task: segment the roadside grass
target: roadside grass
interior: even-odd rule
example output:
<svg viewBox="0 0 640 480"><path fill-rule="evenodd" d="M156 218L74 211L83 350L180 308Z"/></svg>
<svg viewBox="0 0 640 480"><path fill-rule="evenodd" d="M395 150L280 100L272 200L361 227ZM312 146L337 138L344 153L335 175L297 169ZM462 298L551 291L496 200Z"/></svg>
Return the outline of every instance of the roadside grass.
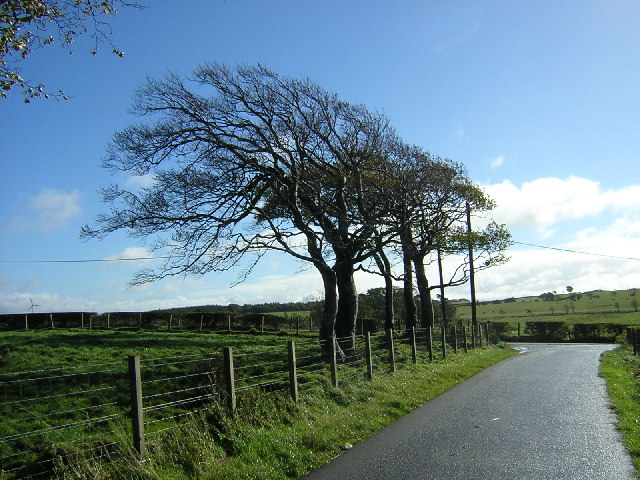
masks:
<svg viewBox="0 0 640 480"><path fill-rule="evenodd" d="M631 347L624 346L605 353L602 357L600 369L600 374L606 381L610 400L618 418L617 428L622 434L624 443L632 458L638 476L640 477L640 356L634 356Z"/></svg>
<svg viewBox="0 0 640 480"><path fill-rule="evenodd" d="M134 468L129 474L145 478L167 479L182 478L210 480L227 479L271 479L296 478L326 463L351 445L358 443L409 412L485 368L516 353L510 348L492 347L474 350L468 354L449 355L446 360L404 366L393 375L382 374L369 381L359 372L342 373L343 382L336 390L324 379L301 393L300 403L295 404L284 395L271 395L256 393L253 398L241 398L236 417L231 418L215 408L164 436L151 449L152 454L147 462Z"/></svg>

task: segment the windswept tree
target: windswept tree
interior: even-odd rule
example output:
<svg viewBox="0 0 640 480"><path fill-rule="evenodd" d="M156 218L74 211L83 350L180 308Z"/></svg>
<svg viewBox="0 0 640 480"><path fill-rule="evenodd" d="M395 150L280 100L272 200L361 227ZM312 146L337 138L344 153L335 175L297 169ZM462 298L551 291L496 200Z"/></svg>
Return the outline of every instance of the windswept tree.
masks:
<svg viewBox="0 0 640 480"><path fill-rule="evenodd" d="M104 162L106 167L132 175L150 175L153 183L137 192L115 185L105 189L105 200L112 205L111 210L98 218L97 227L84 227L83 236L100 237L121 229L137 237L156 239L152 246L164 252L165 263L153 271L141 272L134 281L142 282L179 274L199 274L231 268L249 254L259 255L269 249L283 251L316 267L323 279L325 298L320 337L327 340L335 333L353 338L357 313L357 291L352 277L356 265L375 252L372 240L373 219L364 215L364 174L396 136L384 116L343 101L309 81L284 78L261 66L229 68L218 64L206 64L195 71L192 82L171 74L162 80L150 80L136 93L133 109L144 120L116 134Z"/></svg>
<svg viewBox="0 0 640 480"><path fill-rule="evenodd" d="M509 243L509 234L505 227L492 223L483 230L467 233L465 219L468 204L476 212L487 212L493 208L493 204L479 187L470 180L463 166L450 160L435 157L415 146L400 145L396 150L393 160L387 163L388 172L385 192L380 195L388 213L384 220L395 226L397 238L398 254L402 258L405 305L405 320L408 327L417 327L417 311L414 299L414 274L420 300L420 315L423 325L433 325L434 319L431 290L445 286L460 285L468 281L469 269L468 261L463 260L444 285L429 283L425 266L432 262L432 255L439 250L444 255L459 255L466 250L469 241L474 246L482 269L505 261L504 252ZM384 249L379 249L378 266L389 285L392 277Z"/></svg>

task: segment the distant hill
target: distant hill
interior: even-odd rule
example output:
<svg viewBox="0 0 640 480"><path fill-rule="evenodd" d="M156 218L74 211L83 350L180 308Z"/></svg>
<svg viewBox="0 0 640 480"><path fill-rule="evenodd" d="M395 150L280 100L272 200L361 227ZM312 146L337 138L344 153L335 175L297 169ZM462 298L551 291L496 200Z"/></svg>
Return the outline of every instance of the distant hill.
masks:
<svg viewBox="0 0 640 480"><path fill-rule="evenodd" d="M625 290L597 290L582 292L544 292L537 296L533 296L478 302L477 313L479 321L525 321L529 318L538 320L559 321L574 323L586 323L603 322L640 324L640 289L633 288ZM470 305L457 305L458 317L465 320L470 318Z"/></svg>

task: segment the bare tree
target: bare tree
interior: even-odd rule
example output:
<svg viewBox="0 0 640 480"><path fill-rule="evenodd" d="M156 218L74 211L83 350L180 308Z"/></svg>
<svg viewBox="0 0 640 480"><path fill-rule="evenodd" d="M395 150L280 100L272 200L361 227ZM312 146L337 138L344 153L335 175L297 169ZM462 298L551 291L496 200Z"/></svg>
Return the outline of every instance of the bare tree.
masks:
<svg viewBox="0 0 640 480"><path fill-rule="evenodd" d="M193 85L174 74L162 80L150 80L136 93L133 112L149 121L134 125L116 134L104 163L108 168L136 175L153 175L154 185L136 193L115 185L105 190L105 200L112 204L112 210L98 219L98 228L85 227L84 237L99 237L117 230L128 230L134 237L155 238L154 248L168 250L165 263L155 271L142 272L135 280L141 282L178 274L198 274L230 268L251 252L258 258L267 249L285 252L316 267L322 277L325 291L324 309L320 327L321 339L329 339L334 332L354 338L357 310L357 291L352 277L356 265L373 254L372 221L358 212L364 211L364 174L396 136L384 116L340 100L308 80L284 79L263 66L230 68L217 64L205 64L194 72Z"/></svg>
<svg viewBox="0 0 640 480"><path fill-rule="evenodd" d="M438 250L445 256L459 255L466 250L469 241L476 249L477 260L481 260L479 268L483 269L505 261L504 252L509 243L509 235L505 227L491 223L482 230L473 232L470 237L465 228L466 210L469 203L475 211L484 212L493 208L493 204L479 188L471 182L462 166L450 160L435 157L417 147L404 145L396 151L397 155L390 164L391 173L387 176L389 187L384 205L390 213L385 220L396 226L397 241L403 262L405 306L405 319L408 327L417 326L417 315L413 290L413 275L414 271L420 302L420 312L423 325L433 325L434 313L430 290L467 283L469 276L469 261L463 260L444 285L429 285L425 266L434 260L430 256Z"/></svg>

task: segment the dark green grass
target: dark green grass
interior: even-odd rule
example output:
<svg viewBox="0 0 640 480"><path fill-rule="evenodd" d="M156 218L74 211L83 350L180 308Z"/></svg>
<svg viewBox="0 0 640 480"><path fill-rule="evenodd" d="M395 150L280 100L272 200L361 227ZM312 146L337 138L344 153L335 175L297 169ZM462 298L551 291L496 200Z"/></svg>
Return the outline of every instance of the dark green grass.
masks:
<svg viewBox="0 0 640 480"><path fill-rule="evenodd" d="M164 377L184 377L176 380L147 384L146 395L192 388L196 379L204 387L192 395L211 393L210 382L216 379L208 375L193 376L194 368L204 368L210 373L218 369L217 360L221 357L223 347L263 349L266 362L270 354L284 356L286 349L287 335L234 333L215 334L191 332L184 333L113 330L43 330L37 331L0 333L0 418L0 458L4 464L0 468L10 469L30 462L34 464L77 449L96 449L115 441L113 433L115 427L125 436L130 436L129 427L123 416L129 409L127 366L127 355L139 355L142 359L147 380L160 380ZM150 420L156 412L159 417L175 415L184 411L178 407L150 413ZM169 357L189 360L162 367L155 367ZM198 355L213 359L203 363L191 363ZM175 395L159 397L157 403L181 397ZM297 339L311 341L302 335ZM263 368L259 373L266 373L268 369Z"/></svg>
<svg viewBox="0 0 640 480"><path fill-rule="evenodd" d="M315 338L317 333L300 332L300 337L295 337L295 332L278 334L268 333L262 335L242 332L223 333L217 332L170 332L122 330L97 330L91 331L76 329L68 330L41 330L13 332L0 332L0 373L64 367L125 361L128 355L138 355L149 358L207 353L218 354L226 346L236 347L286 344L287 338Z"/></svg>
<svg viewBox="0 0 640 480"><path fill-rule="evenodd" d="M623 442L631 455L637 472L640 472L640 356L634 356L630 347L625 346L605 353L602 358L600 370L600 375L606 380L609 396L613 407L618 417L617 429L623 434Z"/></svg>

